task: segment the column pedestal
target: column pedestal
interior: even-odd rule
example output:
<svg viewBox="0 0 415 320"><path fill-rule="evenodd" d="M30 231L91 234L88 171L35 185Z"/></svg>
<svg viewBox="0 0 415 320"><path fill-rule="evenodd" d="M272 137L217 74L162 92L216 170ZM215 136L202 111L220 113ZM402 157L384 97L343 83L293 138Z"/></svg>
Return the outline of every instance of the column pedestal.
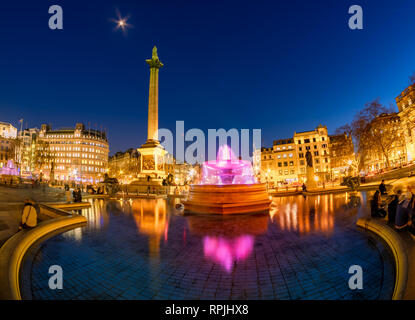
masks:
<svg viewBox="0 0 415 320"><path fill-rule="evenodd" d="M307 180L306 183L307 191L317 188L317 186L314 177L314 171L313 167L306 166L306 176Z"/></svg>

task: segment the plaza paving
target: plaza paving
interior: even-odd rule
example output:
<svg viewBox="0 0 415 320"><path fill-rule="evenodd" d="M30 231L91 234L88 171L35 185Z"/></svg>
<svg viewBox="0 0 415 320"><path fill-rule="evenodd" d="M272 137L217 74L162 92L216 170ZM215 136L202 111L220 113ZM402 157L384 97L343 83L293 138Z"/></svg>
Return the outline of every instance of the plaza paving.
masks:
<svg viewBox="0 0 415 320"><path fill-rule="evenodd" d="M366 196L364 192L361 197L351 199L346 194L306 197L299 196L275 199L269 216L247 217L224 219L216 217L183 216L164 200L109 201L95 200L92 208L83 211L90 221L89 226L64 233L32 248L24 264L21 281L23 298L44 299L390 299L394 288L394 268L390 253L379 239L355 227L356 218L367 215ZM55 264L63 266L64 290L50 290L48 286L48 268ZM348 270L351 265L361 265L364 273L364 290L350 290L348 283L350 276Z"/></svg>

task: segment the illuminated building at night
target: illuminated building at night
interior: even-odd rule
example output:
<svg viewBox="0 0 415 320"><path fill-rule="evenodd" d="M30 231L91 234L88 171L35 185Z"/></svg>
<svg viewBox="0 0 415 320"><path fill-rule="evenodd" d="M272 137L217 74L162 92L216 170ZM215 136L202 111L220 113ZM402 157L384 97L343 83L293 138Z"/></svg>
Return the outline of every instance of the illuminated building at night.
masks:
<svg viewBox="0 0 415 320"><path fill-rule="evenodd" d="M272 148L262 148L261 153L261 182L267 182L269 186L281 186L285 183L289 183L298 182L298 160L294 140L292 139L282 139L274 141Z"/></svg>
<svg viewBox="0 0 415 320"><path fill-rule="evenodd" d="M261 169L260 173L261 181L267 183L269 187L278 187L298 183L302 183L306 181L306 152L310 151L312 156L314 175L316 181L329 181L344 174L346 167L350 166L350 161L354 160L354 148L351 136L343 135L328 135L327 127L320 125L314 130L294 133L294 138L275 140L272 148L261 148L260 165Z"/></svg>
<svg viewBox="0 0 415 320"><path fill-rule="evenodd" d="M415 160L415 84L413 84L407 88L396 98L396 102L399 110L398 114L400 118L403 133L405 140L407 159L410 163Z"/></svg>
<svg viewBox="0 0 415 320"><path fill-rule="evenodd" d="M17 135L17 130L14 126L9 123L4 122L0 122L0 168L1 168L6 165L7 161L10 160L15 160L15 156L12 151L13 147L14 140L16 139Z"/></svg>
<svg viewBox="0 0 415 320"><path fill-rule="evenodd" d="M19 142L18 158L17 162L20 164L22 176L27 176L31 175L31 173L35 171L36 167L36 160L37 152L36 154L37 141L39 133L39 128L31 128L29 129L25 129L19 132L18 136Z"/></svg>
<svg viewBox="0 0 415 320"><path fill-rule="evenodd" d="M140 172L140 156L139 152L135 149L131 148L124 152L118 152L109 158L108 167L108 173L110 177L117 178L120 183L127 184L136 179L137 179Z"/></svg>
<svg viewBox="0 0 415 320"><path fill-rule="evenodd" d="M54 179L60 181L73 181L79 183L95 183L101 181L108 168L108 159L109 147L106 134L98 130L86 129L83 124L78 123L74 129L66 129L52 130L48 125L43 124L39 133L39 140L37 148L45 160L40 170L44 174L46 178L50 178L50 171L54 172Z"/></svg>
<svg viewBox="0 0 415 320"><path fill-rule="evenodd" d="M13 139L17 138L17 128L15 128L12 124L4 122L0 122L0 137Z"/></svg>
<svg viewBox="0 0 415 320"><path fill-rule="evenodd" d="M315 130L295 133L294 136L294 140L299 161L298 164L298 172L299 180L304 181L306 177L306 160L305 156L307 151L311 152L313 163L313 167L316 179L323 181L329 181L331 169L330 163L329 138L326 126L319 125Z"/></svg>

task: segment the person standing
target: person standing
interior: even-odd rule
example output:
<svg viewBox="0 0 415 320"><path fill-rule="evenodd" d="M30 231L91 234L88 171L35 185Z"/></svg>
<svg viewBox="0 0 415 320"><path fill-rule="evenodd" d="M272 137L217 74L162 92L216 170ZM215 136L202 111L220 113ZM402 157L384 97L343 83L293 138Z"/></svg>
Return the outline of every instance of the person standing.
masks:
<svg viewBox="0 0 415 320"><path fill-rule="evenodd" d="M411 189L408 185L407 190L408 191L401 195L397 208L395 220L395 228L398 230L406 230L411 225L410 212L412 210L413 206L414 197Z"/></svg>
<svg viewBox="0 0 415 320"><path fill-rule="evenodd" d="M384 182L386 181L384 180L382 180L380 185L379 186L379 190L381 194L382 195L388 194L387 193L387 191L386 186Z"/></svg>
<svg viewBox="0 0 415 320"><path fill-rule="evenodd" d="M71 194L70 189L68 184L65 184L65 190L66 198L66 202L69 203L71 202Z"/></svg>
<svg viewBox="0 0 415 320"><path fill-rule="evenodd" d="M380 193L379 190L376 190L372 200L371 203L371 216L374 217L382 217L382 218L386 216L386 211L382 208L380 207L381 199Z"/></svg>
<svg viewBox="0 0 415 320"><path fill-rule="evenodd" d="M402 192L400 191L402 190L398 190L395 195L392 196L392 200L388 205L388 222L394 224L395 222L396 214L399 201L399 198Z"/></svg>

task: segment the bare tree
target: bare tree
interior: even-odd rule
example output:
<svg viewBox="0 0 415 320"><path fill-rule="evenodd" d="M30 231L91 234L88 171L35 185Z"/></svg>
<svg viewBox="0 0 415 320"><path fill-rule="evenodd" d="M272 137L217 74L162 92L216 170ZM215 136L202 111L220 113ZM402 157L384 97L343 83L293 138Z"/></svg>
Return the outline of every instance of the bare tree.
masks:
<svg viewBox="0 0 415 320"><path fill-rule="evenodd" d="M50 168L55 160L55 158L53 154L50 149L50 144L46 141L42 140L38 140L36 145L36 149L34 157L35 168L38 172L42 170L47 166Z"/></svg>
<svg viewBox="0 0 415 320"><path fill-rule="evenodd" d="M345 125L338 127L335 131L335 135L338 135L346 133L348 136L352 134L353 133L353 129L351 125L349 124L345 124Z"/></svg>
<svg viewBox="0 0 415 320"><path fill-rule="evenodd" d="M415 84L415 72L409 77L410 81L410 85L411 85Z"/></svg>
<svg viewBox="0 0 415 320"><path fill-rule="evenodd" d="M403 145L403 138L400 131L399 118L394 112L394 106L386 107L380 103L379 98L365 104L365 107L356 114L351 124L347 124L337 129L336 133L351 133L358 152L358 157L359 161L358 165L361 169L364 165L363 159L380 154L385 158L386 165L389 166L390 153L393 148Z"/></svg>
<svg viewBox="0 0 415 320"><path fill-rule="evenodd" d="M371 121L366 127L361 136L360 142L362 150L364 148L364 154L368 154L373 156L382 155L385 160L386 167L390 167L390 156L393 149L403 147L404 143L399 122L399 118L396 113L388 114L385 113L380 115Z"/></svg>
<svg viewBox="0 0 415 320"><path fill-rule="evenodd" d="M12 160L13 160L14 163L18 165L19 163L19 159L18 154L21 143L21 139L17 138L13 139L11 139L9 140L9 144L6 150L7 150L6 155L7 159Z"/></svg>

